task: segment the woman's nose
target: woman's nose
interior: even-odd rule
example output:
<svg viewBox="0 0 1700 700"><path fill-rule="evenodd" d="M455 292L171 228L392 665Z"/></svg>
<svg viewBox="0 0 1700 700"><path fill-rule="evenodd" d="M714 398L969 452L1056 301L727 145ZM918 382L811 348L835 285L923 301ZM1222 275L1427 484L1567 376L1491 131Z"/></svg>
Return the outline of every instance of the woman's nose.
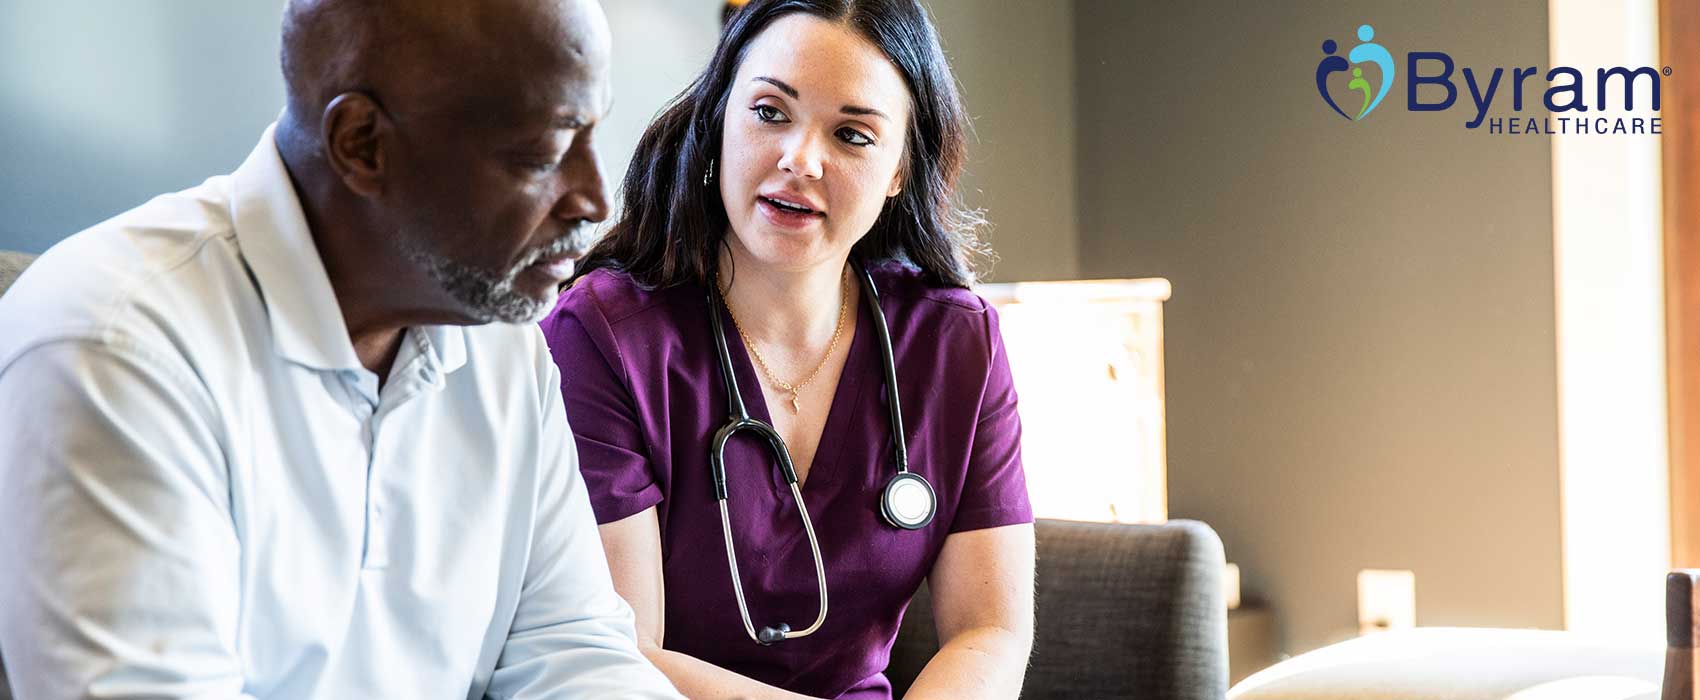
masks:
<svg viewBox="0 0 1700 700"><path fill-rule="evenodd" d="M821 146L817 138L805 132L787 140L784 152L778 164L781 170L799 178L817 180L821 177L823 169Z"/></svg>

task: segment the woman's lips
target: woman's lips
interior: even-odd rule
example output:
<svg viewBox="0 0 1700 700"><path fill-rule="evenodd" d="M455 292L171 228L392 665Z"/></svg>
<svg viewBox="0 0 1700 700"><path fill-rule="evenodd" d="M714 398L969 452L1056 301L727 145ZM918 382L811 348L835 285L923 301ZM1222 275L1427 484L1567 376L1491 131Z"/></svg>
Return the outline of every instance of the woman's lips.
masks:
<svg viewBox="0 0 1700 700"><path fill-rule="evenodd" d="M824 214L813 211L798 211L785 207L766 197L758 197L758 207L769 222L779 227L796 229L805 228L824 218Z"/></svg>

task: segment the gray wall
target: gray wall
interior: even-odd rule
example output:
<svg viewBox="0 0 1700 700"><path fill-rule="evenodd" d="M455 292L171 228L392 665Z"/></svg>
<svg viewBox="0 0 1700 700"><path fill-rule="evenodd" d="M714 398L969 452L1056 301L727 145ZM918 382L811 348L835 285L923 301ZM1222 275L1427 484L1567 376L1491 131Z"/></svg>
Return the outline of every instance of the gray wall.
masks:
<svg viewBox="0 0 1700 700"><path fill-rule="evenodd" d="M0 248L40 252L64 237L164 192L175 191L236 168L282 107L283 90L277 62L281 0L230 2L222 0L0 0L0 115L0 213ZM979 129L964 187L965 204L986 209L995 224L988 236L1004 258L991 272L994 279L1068 278L1076 273L1070 4L931 0ZM619 0L605 3L615 40L615 108L597 139L611 183L618 183L644 125L702 68L718 37L719 0ZM1005 52L1020 42L1036 57L1011 74Z"/></svg>
<svg viewBox="0 0 1700 700"><path fill-rule="evenodd" d="M68 235L159 194L194 186L209 176L233 170L251 150L262 130L281 110L283 90L278 67L280 0L138 2L131 0L0 0L0 133L0 248L39 252Z"/></svg>
<svg viewBox="0 0 1700 700"><path fill-rule="evenodd" d="M1276 2L1077 0L1081 273L1087 277L1164 276L1175 286L1165 316L1171 516L1203 519L1221 532L1230 558L1242 565L1246 593L1272 599L1290 651L1302 651L1356 632L1355 574L1363 567L1415 570L1418 624L1558 627L1562 624L1550 161L1548 138L1492 136L1463 129L1464 113L1407 113L1402 87L1364 121L1351 124L1329 111L1316 94L1313 75L1325 37L1350 50L1358 23L1370 22L1401 65L1405 50L1446 50L1464 66L1548 65L1545 2Z"/></svg>
<svg viewBox="0 0 1700 700"><path fill-rule="evenodd" d="M0 126L0 185L0 248L39 252L68 235L164 192L179 190L236 168L283 106L283 88L278 61L281 0L248 1L0 0L0 114L8 115ZM717 37L719 5L709 0L644 0L605 3L615 38L615 106L597 141L607 171L617 184L645 123L705 62Z"/></svg>

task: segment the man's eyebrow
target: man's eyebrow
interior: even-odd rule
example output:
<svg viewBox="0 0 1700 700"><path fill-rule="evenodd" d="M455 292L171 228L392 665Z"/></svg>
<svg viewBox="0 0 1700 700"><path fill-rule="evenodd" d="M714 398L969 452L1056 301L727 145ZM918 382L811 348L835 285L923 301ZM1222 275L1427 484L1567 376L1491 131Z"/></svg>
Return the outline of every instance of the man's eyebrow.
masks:
<svg viewBox="0 0 1700 700"><path fill-rule="evenodd" d="M576 115L559 115L553 118L550 125L555 129L562 130L578 130L584 128L588 122L583 116Z"/></svg>
<svg viewBox="0 0 1700 700"><path fill-rule="evenodd" d="M800 93L795 88L784 82L775 78L764 76L757 76L751 81L768 83L776 87L792 99L797 99Z"/></svg>

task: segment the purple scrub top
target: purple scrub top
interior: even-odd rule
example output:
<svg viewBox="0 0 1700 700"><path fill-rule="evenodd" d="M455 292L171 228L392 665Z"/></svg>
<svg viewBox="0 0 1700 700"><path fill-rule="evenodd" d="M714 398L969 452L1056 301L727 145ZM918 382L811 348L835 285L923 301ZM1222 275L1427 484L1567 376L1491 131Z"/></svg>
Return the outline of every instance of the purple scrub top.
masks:
<svg viewBox="0 0 1700 700"><path fill-rule="evenodd" d="M910 463L936 490L939 503L934 521L918 531L898 530L881 520L878 498L895 471L879 346L868 306L858 297L858 324L803 493L822 550L830 607L823 627L810 636L763 648L746 635L734 596L708 460L711 435L728 421L729 412L713 346L704 287L691 284L645 292L623 274L600 269L582 277L541 324L562 375L565 404L597 521L614 522L655 506L659 517L665 588L664 647L791 691L824 698L890 699L891 687L884 673L903 612L951 533L1033 521L1020 456L1020 424L1015 393L994 308L969 290L929 286L914 267L887 262L871 269L891 332ZM814 622L819 598L811 552L791 495L768 448L744 431L725 449L730 518L746 598L755 628L784 622L799 630ZM735 374L750 414L766 422L771 417L749 356L722 309Z"/></svg>

